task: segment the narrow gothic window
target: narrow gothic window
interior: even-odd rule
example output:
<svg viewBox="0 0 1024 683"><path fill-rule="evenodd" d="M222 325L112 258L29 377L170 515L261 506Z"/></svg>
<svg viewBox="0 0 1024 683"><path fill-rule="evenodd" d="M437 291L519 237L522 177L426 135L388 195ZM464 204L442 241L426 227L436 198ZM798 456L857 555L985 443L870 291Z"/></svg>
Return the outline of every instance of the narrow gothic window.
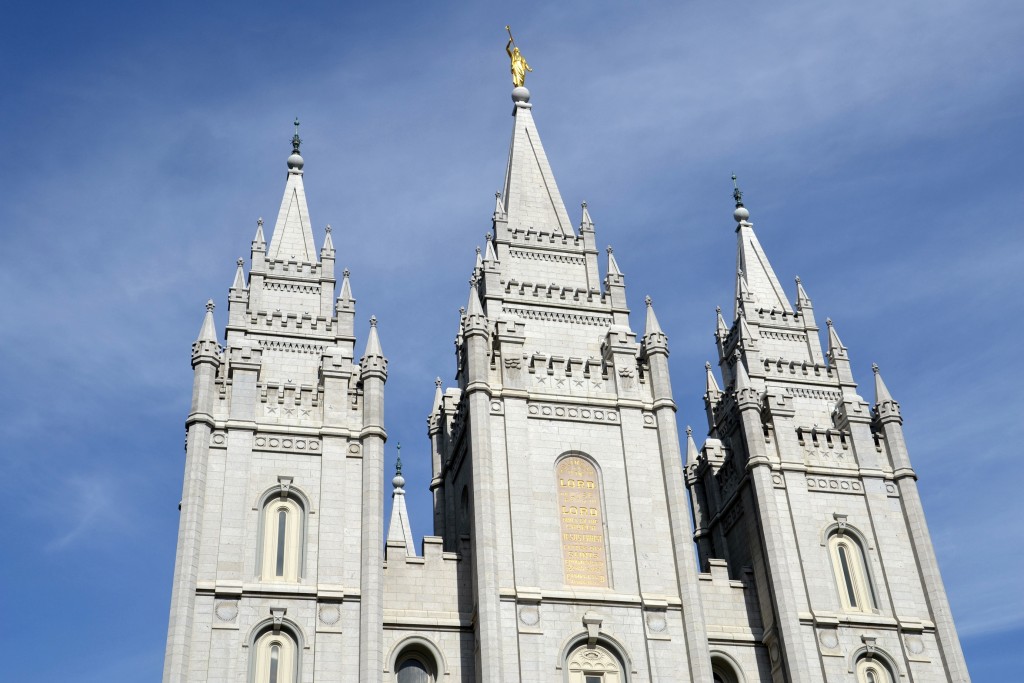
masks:
<svg viewBox="0 0 1024 683"><path fill-rule="evenodd" d="M261 556L261 577L263 581L281 581L294 582L299 580L300 576L303 547L304 519L303 510L297 502L290 498L275 498L268 500L264 508Z"/></svg>
<svg viewBox="0 0 1024 683"><path fill-rule="evenodd" d="M844 610L858 612L874 612L877 607L872 585L867 570L864 555L860 544L850 536L834 534L829 538L829 550L842 606ZM881 683L879 680L870 683Z"/></svg>
<svg viewBox="0 0 1024 683"><path fill-rule="evenodd" d="M294 640L284 631L268 631L256 640L254 666L251 680L255 683L295 683L297 670L297 648Z"/></svg>

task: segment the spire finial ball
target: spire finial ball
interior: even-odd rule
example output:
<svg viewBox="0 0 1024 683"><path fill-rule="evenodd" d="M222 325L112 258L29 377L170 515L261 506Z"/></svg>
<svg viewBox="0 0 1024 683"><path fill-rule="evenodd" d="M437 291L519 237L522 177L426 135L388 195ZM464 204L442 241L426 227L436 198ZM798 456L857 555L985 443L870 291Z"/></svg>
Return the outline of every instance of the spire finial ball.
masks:
<svg viewBox="0 0 1024 683"><path fill-rule="evenodd" d="M207 311L212 313L215 307L215 305L212 299L210 299L206 304L206 309Z"/></svg>
<svg viewBox="0 0 1024 683"><path fill-rule="evenodd" d="M370 326L372 327L376 327L377 325L377 319L375 315L373 315L369 320Z"/></svg>
<svg viewBox="0 0 1024 683"><path fill-rule="evenodd" d="M244 259L240 257L236 260L237 267L238 266L240 267L244 265Z"/></svg>
<svg viewBox="0 0 1024 683"><path fill-rule="evenodd" d="M528 103L530 100L530 91L524 86L514 87L511 95L514 102L519 103Z"/></svg>
<svg viewBox="0 0 1024 683"><path fill-rule="evenodd" d="M879 372L879 367L876 363L872 363L872 369L873 373L878 374Z"/></svg>
<svg viewBox="0 0 1024 683"><path fill-rule="evenodd" d="M648 295L646 296L645 297L645 304L649 307L653 306L652 305L652 298Z"/></svg>

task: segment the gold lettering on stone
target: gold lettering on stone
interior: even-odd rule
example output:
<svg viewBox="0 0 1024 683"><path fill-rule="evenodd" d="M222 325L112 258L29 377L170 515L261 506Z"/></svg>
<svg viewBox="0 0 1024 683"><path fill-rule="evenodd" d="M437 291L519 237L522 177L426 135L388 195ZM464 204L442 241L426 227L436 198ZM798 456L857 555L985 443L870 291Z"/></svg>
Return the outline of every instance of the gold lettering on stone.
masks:
<svg viewBox="0 0 1024 683"><path fill-rule="evenodd" d="M558 498L565 582L570 585L598 587L607 587L607 569L603 519L597 471L589 461L576 455L561 459L557 467Z"/></svg>

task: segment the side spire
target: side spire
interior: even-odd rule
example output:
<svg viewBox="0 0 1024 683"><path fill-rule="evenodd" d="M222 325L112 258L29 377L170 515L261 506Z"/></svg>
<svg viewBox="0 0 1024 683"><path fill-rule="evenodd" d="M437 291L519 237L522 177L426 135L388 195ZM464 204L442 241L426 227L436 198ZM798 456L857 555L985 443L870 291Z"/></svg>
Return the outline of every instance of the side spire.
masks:
<svg viewBox="0 0 1024 683"><path fill-rule="evenodd" d="M738 225L736 229L738 238L737 261L737 296L741 287L745 288L749 297L757 307L780 310L789 313L793 312L770 263L753 230L753 224L748 221L749 211L744 205L742 199L743 194L733 174L735 208L733 216ZM736 314L743 304L737 300Z"/></svg>
<svg viewBox="0 0 1024 683"><path fill-rule="evenodd" d="M393 488L392 496L393 500L390 522L385 544L389 547L404 548L406 556L416 556L404 492L405 479L402 474L402 467L400 453L402 447L398 444L398 455L396 459L395 474L392 480Z"/></svg>
<svg viewBox="0 0 1024 683"><path fill-rule="evenodd" d="M574 232L532 116L529 91L524 87L517 87L513 92L515 122L502 195L504 202L502 209L507 218L509 228L570 235Z"/></svg>
<svg viewBox="0 0 1024 683"><path fill-rule="evenodd" d="M371 316L370 321L370 329L363 358L380 357L384 357L377 330L377 320L375 316Z"/></svg>
<svg viewBox="0 0 1024 683"><path fill-rule="evenodd" d="M808 295L802 284L801 278L798 275L795 279L797 290L797 294L796 307L798 311L803 311L814 307L811 299Z"/></svg>
<svg viewBox="0 0 1024 683"><path fill-rule="evenodd" d="M717 396L721 394L721 390L716 379L710 362L705 362L706 378L706 396Z"/></svg>
<svg viewBox="0 0 1024 683"><path fill-rule="evenodd" d="M206 311L200 331L196 342L217 342L217 337L215 323L213 313L215 305L211 298L206 304Z"/></svg>
<svg viewBox="0 0 1024 683"><path fill-rule="evenodd" d="M292 138L292 153L287 160L288 172L284 194L268 252L269 258L275 260L295 260L301 262L315 262L316 253L302 177L304 161L300 153L301 140L298 134L299 120L295 119L295 132Z"/></svg>
<svg viewBox="0 0 1024 683"><path fill-rule="evenodd" d="M688 425L686 428L687 443L686 448L686 469L696 468L698 464L698 451L692 433L692 428Z"/></svg>
<svg viewBox="0 0 1024 683"><path fill-rule="evenodd" d="M655 334L664 334L654 311L652 300L650 296L645 296L646 314L645 337Z"/></svg>
<svg viewBox="0 0 1024 683"><path fill-rule="evenodd" d="M236 262L236 271L233 282L231 286L231 289L240 291L245 289L244 262L243 258L239 257Z"/></svg>
<svg viewBox="0 0 1024 683"><path fill-rule="evenodd" d="M613 254L612 246L608 246L606 250L608 255L607 274L611 276L617 276L621 277L623 274L621 271Z"/></svg>
<svg viewBox="0 0 1024 683"><path fill-rule="evenodd" d="M841 340L830 317L826 321L826 325L828 329L828 337L829 341L828 348L828 354L830 358L846 358L847 349Z"/></svg>
<svg viewBox="0 0 1024 683"><path fill-rule="evenodd" d="M878 364L872 364L872 369L874 374L875 396L875 410L876 414L883 422L887 420L895 420L902 422L900 407L898 402L894 400L882 378Z"/></svg>

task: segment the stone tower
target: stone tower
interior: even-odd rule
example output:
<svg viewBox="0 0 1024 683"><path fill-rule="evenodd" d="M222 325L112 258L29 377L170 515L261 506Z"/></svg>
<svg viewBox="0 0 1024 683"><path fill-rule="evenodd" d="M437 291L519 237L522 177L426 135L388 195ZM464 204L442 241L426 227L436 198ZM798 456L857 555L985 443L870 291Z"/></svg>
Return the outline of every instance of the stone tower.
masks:
<svg viewBox="0 0 1024 683"><path fill-rule="evenodd" d="M265 241L262 218L251 245L251 269L246 279L241 258L230 290L224 348L218 344L211 301L191 354L194 371L193 399L187 423L186 465L164 676L164 681L331 680L343 663L354 681L380 679L381 650L383 533L383 392L388 370L373 318L363 358L354 362L354 303L347 269L335 301L335 252L329 225L319 255L315 247L303 184L303 167L297 121L283 199L269 246Z"/></svg>
<svg viewBox="0 0 1024 683"><path fill-rule="evenodd" d="M624 278L609 247L605 277L599 275L595 229L585 202L578 233L571 224L534 123L528 90L514 89L514 127L503 191L498 195L486 247L475 268L456 343L457 385L438 397L429 423L434 449L435 533L444 538L445 548L471 557L475 681L591 681L587 671L601 671L603 681L711 680L711 666L699 593L681 454L667 364L668 345L648 298L644 333L630 329Z"/></svg>
<svg viewBox="0 0 1024 683"><path fill-rule="evenodd" d="M830 319L826 321L828 344L823 352L812 302L798 277L795 306L791 306L758 240L738 188L734 192L738 242L734 318L728 326L719 309L715 336L724 392L708 363L705 401L710 434L699 454L692 445L687 460L687 481L692 499L701 567L727 567L733 579L748 575L756 589L772 681L895 681L968 681L969 677L939 573L902 432L900 411L875 368L875 404L869 405L857 392L847 351Z"/></svg>
<svg viewBox="0 0 1024 683"><path fill-rule="evenodd" d="M534 122L529 91L513 90L513 133L502 192L497 193L490 229L470 271L469 296L457 326L454 386L437 385L427 423L432 463L433 534L414 546L400 460L391 481L392 517L384 535L384 389L388 368L373 317L362 357L355 359L355 303L346 269L335 300L335 253L330 226L317 253L306 203L297 123L281 206L269 246L259 221L247 277L240 259L229 293L224 347L219 344L211 301L192 351L194 379L164 681L248 683L648 683L961 682L969 679L934 555L903 436L900 410L876 370L873 407L857 394L847 349L829 320L824 351L811 301L799 280L791 307L735 190L738 245L735 306L730 325L719 310L716 337L721 383L709 362L706 375L707 440L699 450L688 427L683 452L668 369L669 342L647 297L643 331L630 328L625 277L609 247L602 277L594 225L585 202L577 229L569 219Z"/></svg>

